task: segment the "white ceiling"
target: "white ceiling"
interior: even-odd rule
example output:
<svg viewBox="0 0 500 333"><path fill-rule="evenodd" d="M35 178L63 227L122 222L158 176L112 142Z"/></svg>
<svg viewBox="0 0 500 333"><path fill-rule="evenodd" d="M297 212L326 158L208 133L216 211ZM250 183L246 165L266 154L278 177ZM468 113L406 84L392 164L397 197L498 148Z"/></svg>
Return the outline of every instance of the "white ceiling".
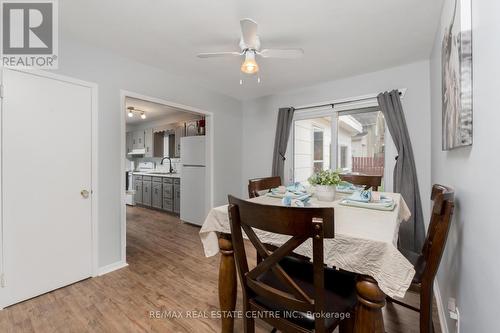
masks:
<svg viewBox="0 0 500 333"><path fill-rule="evenodd" d="M168 72L188 78L217 91L242 99L252 98L342 77L378 70L423 59L428 59L436 30L443 0L328 0L303 1L281 0L215 0L211 1L195 0L86 0L74 1L64 0L59 2L60 29L65 36L108 49L147 64L162 68ZM246 17L256 20L259 25L259 34L263 48L302 47L306 56L300 60L258 59L261 69L262 83L248 82L243 86L239 85L241 59L200 59L195 56L198 52L237 51L240 34L239 20Z"/></svg>
<svg viewBox="0 0 500 333"><path fill-rule="evenodd" d="M129 97L126 97L125 102L126 109L123 111L126 112L127 107L133 107L141 111L145 111L146 119L140 119L140 113L136 112L133 117L126 117L126 124L134 125L147 122L148 123L153 122L158 120L175 119L182 117L191 118L191 114L187 114L185 110L175 108L165 105L143 100Z"/></svg>

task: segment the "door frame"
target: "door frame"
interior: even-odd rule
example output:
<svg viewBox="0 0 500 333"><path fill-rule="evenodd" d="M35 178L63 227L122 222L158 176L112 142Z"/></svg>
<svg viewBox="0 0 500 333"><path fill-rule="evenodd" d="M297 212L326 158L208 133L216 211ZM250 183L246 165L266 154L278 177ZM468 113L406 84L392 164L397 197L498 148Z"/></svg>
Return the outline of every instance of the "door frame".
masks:
<svg viewBox="0 0 500 333"><path fill-rule="evenodd" d="M98 134L98 86L96 83L85 81L67 76L45 71L34 69L6 67L0 68L0 82L3 94L3 85L4 71L9 70L25 73L44 78L51 79L84 87L90 88L91 92L91 252L91 276L94 277L98 275L98 252L99 248L98 243L98 227L99 223L98 208ZM2 180L3 174L3 144L3 117L4 97L0 98L0 200L0 275L1 279L0 283L3 287L4 282L3 278L4 274L4 257L3 208L3 184Z"/></svg>
<svg viewBox="0 0 500 333"><path fill-rule="evenodd" d="M121 264L126 264L126 194L124 189L126 185L124 176L126 168L125 162L126 158L126 128L125 101L126 97L134 98L168 106L190 112L204 115L206 122L206 168L206 186L208 195L205 201L205 205L207 210L213 207L214 193L214 114L213 112L159 98L121 89L120 92L120 105L121 109L120 122L120 144L121 170L120 174L121 212Z"/></svg>

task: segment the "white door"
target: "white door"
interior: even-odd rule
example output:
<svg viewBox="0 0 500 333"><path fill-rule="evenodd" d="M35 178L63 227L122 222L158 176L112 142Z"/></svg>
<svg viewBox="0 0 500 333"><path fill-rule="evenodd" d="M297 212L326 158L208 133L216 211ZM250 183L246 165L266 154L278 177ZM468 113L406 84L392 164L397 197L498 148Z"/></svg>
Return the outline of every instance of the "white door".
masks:
<svg viewBox="0 0 500 333"><path fill-rule="evenodd" d="M4 69L3 74L4 96L2 103L2 205L4 276L4 287L0 289L0 307L4 307L92 276L92 270L91 179L92 131L92 88L30 73Z"/></svg>

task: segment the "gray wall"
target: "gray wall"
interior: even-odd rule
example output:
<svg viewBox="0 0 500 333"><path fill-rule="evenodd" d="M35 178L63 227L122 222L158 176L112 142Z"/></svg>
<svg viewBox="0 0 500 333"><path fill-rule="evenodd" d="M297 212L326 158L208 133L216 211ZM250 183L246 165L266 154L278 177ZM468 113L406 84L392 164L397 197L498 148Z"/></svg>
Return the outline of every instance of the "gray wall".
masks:
<svg viewBox="0 0 500 333"><path fill-rule="evenodd" d="M443 10L443 20L437 35L431 59L430 71L431 81L432 164L431 171L433 183L440 183L452 186L456 189L457 205L445 252L438 275L438 282L445 308L449 297L456 297L461 319L461 332L494 332L499 330L498 326L500 322L496 301L500 298L500 269L498 264L500 251L500 225L498 215L498 196L494 193L500 186L498 175L500 168L500 157L498 153L499 140L496 126L500 125L500 42L500 24L498 18L500 11L500 1L473 1L473 75L474 79L473 106L473 146L446 152L441 150L441 45L443 30L449 20L450 12L453 1L447 0ZM456 323L446 315L449 332L456 332Z"/></svg>
<svg viewBox="0 0 500 333"><path fill-rule="evenodd" d="M219 205L226 201L227 193L236 193L240 191L241 168L241 103L234 99L209 90L181 77L172 76L158 69L135 62L93 47L88 45L78 44L63 36L60 43L59 73L65 75L98 84L99 104L98 152L99 164L98 174L99 180L99 230L99 268L120 261L121 240L120 215L121 204L120 199L121 193L120 182L123 175L121 174L120 121L122 110L120 104L120 89L126 90L194 107L213 112L215 124L214 133L214 204Z"/></svg>
<svg viewBox="0 0 500 333"><path fill-rule="evenodd" d="M409 88L402 102L414 150L419 181L423 204L424 216L429 217L429 200L425 199L430 197L430 112L429 62L424 61L366 74L328 82L302 89L243 102L243 164L241 191L245 194L248 179L270 175L271 171L273 149L278 108L286 106L299 106L377 93L387 90L402 88Z"/></svg>

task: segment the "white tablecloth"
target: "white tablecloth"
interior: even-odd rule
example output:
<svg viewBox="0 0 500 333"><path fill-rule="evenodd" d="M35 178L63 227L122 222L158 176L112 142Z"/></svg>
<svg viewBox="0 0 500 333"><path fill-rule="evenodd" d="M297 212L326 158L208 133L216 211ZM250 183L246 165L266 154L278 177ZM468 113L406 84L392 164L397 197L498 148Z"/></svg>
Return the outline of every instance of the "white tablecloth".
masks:
<svg viewBox="0 0 500 333"><path fill-rule="evenodd" d="M394 211L380 211L363 208L349 207L340 205L338 200L331 202L321 202L312 197L311 206L316 207L334 207L335 239L325 239L324 248L325 264L353 272L371 276L377 281L381 290L390 297L403 297L409 287L415 272L413 266L397 249L397 243L399 227L401 222L409 219L411 214L406 204L400 194L392 193L384 193L384 195L392 197L396 203ZM230 233L227 205L211 209L200 231L200 237L207 257L214 256L219 252L217 232ZM290 237L266 232L259 230L254 230L262 242L279 246L286 242ZM310 239L293 252L312 258L312 244ZM262 196L250 200L262 204L281 205L281 199Z"/></svg>

